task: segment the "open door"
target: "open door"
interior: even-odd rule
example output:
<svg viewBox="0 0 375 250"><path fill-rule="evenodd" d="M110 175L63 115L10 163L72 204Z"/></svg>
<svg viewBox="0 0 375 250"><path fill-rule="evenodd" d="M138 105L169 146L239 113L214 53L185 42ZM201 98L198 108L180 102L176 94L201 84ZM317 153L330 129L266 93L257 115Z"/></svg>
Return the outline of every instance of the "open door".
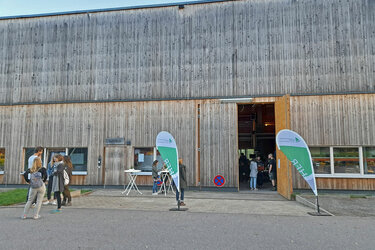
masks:
<svg viewBox="0 0 375 250"><path fill-rule="evenodd" d="M126 164L127 156L127 151L125 146L106 146L105 149L105 155L103 167L103 175L104 185L124 185L125 181L125 174L124 172Z"/></svg>
<svg viewBox="0 0 375 250"><path fill-rule="evenodd" d="M276 153L277 175L277 190L279 194L290 200L291 199L291 195L293 191L292 184L292 175L291 166L288 160L284 154L276 148ZM290 129L290 95L285 95L285 96L277 98L275 102L275 129L276 135L280 130L285 129Z"/></svg>

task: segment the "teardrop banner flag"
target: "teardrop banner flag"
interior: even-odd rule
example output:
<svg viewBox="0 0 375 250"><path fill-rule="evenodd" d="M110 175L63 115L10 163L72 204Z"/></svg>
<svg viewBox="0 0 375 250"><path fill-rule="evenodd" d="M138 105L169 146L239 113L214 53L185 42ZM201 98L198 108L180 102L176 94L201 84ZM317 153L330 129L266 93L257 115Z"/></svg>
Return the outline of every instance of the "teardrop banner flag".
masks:
<svg viewBox="0 0 375 250"><path fill-rule="evenodd" d="M165 131L161 131L157 136L156 141L156 146L161 155L162 158L167 167L168 170L171 175L174 182L178 191L180 192L179 173L178 156L178 152L175 140L171 134Z"/></svg>
<svg viewBox="0 0 375 250"><path fill-rule="evenodd" d="M306 181L309 185L316 196L318 195L317 190L314 172L310 151L305 141L300 135L293 131L286 129L279 131L276 137L276 142L279 150L280 150L285 154L288 159L294 166Z"/></svg>

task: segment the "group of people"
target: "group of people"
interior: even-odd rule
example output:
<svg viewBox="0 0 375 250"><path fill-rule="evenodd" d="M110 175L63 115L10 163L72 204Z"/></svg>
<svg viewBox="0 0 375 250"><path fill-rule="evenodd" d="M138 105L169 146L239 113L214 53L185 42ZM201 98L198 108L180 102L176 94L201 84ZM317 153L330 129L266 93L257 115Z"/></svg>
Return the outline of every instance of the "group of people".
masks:
<svg viewBox="0 0 375 250"><path fill-rule="evenodd" d="M26 219L31 206L35 207L33 219L39 219L40 217L39 213L46 190L45 184L48 179L47 194L47 201L42 204L46 205L50 204L57 205L57 209L52 211L52 213L57 213L61 211L61 206L64 205L71 206L71 197L69 187L69 183L72 178L72 174L73 166L70 157L59 154L54 154L47 168L42 167L41 155L43 154L43 147L37 147L34 152L34 153L28 160L28 169L24 173L25 182L29 183L29 187L27 196L27 200L22 217L22 219ZM51 191L54 195L54 199L51 199ZM63 200L61 200L61 192L63 195Z"/></svg>
<svg viewBox="0 0 375 250"><path fill-rule="evenodd" d="M183 160L179 158L179 172L180 180L179 178L180 184L180 192L179 192L176 187L176 202L180 202L180 206L184 206L186 205L184 201L184 191L187 186L186 175L186 167L187 166L183 165ZM152 165L152 174L153 182L152 195L158 195L157 184L157 182L161 180L160 179L159 171L157 167L158 163L158 160L155 160Z"/></svg>
<svg viewBox="0 0 375 250"><path fill-rule="evenodd" d="M240 181L247 181L250 176L250 190L257 190L257 187L262 185L264 180L264 174L265 170L268 176L271 181L273 190L277 190L276 183L276 175L277 171L276 166L276 162L272 153L268 154L268 160L266 164L263 163L260 156L254 157L249 161L242 152L239 161Z"/></svg>

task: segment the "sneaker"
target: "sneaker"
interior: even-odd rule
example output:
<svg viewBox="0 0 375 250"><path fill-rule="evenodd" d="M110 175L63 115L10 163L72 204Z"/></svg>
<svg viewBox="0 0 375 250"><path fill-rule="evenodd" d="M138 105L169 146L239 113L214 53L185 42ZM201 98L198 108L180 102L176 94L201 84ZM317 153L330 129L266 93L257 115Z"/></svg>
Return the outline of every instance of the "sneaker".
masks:
<svg viewBox="0 0 375 250"><path fill-rule="evenodd" d="M152 193L152 195L158 195L158 193Z"/></svg>
<svg viewBox="0 0 375 250"><path fill-rule="evenodd" d="M57 205L57 201L55 199L52 203L52 205Z"/></svg>
<svg viewBox="0 0 375 250"><path fill-rule="evenodd" d="M23 220L27 218L27 216L28 215L24 214L21 216L21 220L22 218Z"/></svg>
<svg viewBox="0 0 375 250"><path fill-rule="evenodd" d="M66 201L62 201L61 205L64 206L66 205Z"/></svg>
<svg viewBox="0 0 375 250"><path fill-rule="evenodd" d="M186 205L182 200L180 203L180 206L185 206Z"/></svg>
<svg viewBox="0 0 375 250"><path fill-rule="evenodd" d="M41 216L39 215L34 215L33 219L36 220L40 219Z"/></svg>
<svg viewBox="0 0 375 250"><path fill-rule="evenodd" d="M35 208L36 207L36 203L32 203L31 208Z"/></svg>
<svg viewBox="0 0 375 250"><path fill-rule="evenodd" d="M68 201L67 206L72 206L72 204L73 203L69 202Z"/></svg>
<svg viewBox="0 0 375 250"><path fill-rule="evenodd" d="M49 213L54 214L62 212L61 211L61 209L56 209L54 210L53 210Z"/></svg>
<svg viewBox="0 0 375 250"><path fill-rule="evenodd" d="M259 189L255 188L253 189L256 191Z"/></svg>
<svg viewBox="0 0 375 250"><path fill-rule="evenodd" d="M42 203L44 204L42 205L46 205L50 204L50 201L48 200Z"/></svg>

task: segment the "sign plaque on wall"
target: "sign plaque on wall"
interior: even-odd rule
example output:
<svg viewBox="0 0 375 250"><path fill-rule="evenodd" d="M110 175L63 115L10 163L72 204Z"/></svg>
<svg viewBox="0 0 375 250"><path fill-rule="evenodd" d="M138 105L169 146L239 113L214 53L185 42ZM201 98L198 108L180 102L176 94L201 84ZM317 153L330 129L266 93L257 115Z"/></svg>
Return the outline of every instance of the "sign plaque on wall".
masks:
<svg viewBox="0 0 375 250"><path fill-rule="evenodd" d="M125 145L125 138L106 138L105 140L105 144L108 145Z"/></svg>

